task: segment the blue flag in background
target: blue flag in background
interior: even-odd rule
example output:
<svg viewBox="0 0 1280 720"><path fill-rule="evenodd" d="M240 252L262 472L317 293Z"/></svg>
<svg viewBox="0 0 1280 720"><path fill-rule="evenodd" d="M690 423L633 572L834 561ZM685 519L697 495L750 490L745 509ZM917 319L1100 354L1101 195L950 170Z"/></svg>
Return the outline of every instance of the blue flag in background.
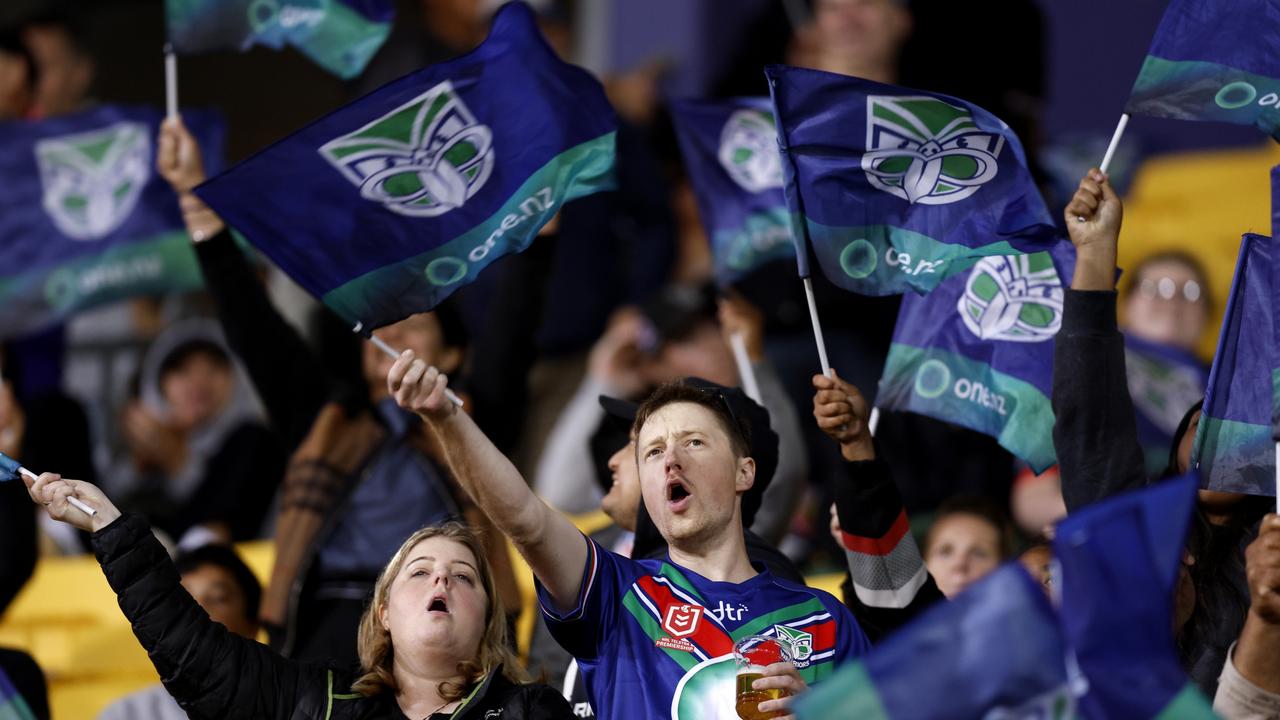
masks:
<svg viewBox="0 0 1280 720"><path fill-rule="evenodd" d="M1064 296L1074 265L1074 253L1069 242L1060 241L1051 252L982 258L968 273L947 279L927 296L904 295L876 401L882 409L913 412L960 425L989 435L1039 473L1057 461L1051 438L1054 418L1051 402L1054 338L1061 325Z"/></svg>
<svg viewBox="0 0 1280 720"><path fill-rule="evenodd" d="M0 668L0 720L35 720L35 716L28 704L18 691L4 670Z"/></svg>
<svg viewBox="0 0 1280 720"><path fill-rule="evenodd" d="M1007 563L951 600L940 603L874 647L863 659L840 670L795 702L796 716L802 720L917 718L925 716L939 720L968 720L986 717L1072 717L1073 700L1068 685L1064 647L1054 613L1042 588L1016 563Z"/></svg>
<svg viewBox="0 0 1280 720"><path fill-rule="evenodd" d="M1195 476L1189 475L1081 508L1058 524L1053 542L1059 601L1056 612L1043 591L1016 562L1006 564L947 602L936 605L796 701L795 712L800 720L952 718L1070 718L1142 720L1148 718L1214 718L1208 702L1181 669L1173 640L1172 604L1196 492Z"/></svg>
<svg viewBox="0 0 1280 720"><path fill-rule="evenodd" d="M1275 341L1280 335L1280 313L1273 313L1273 341L1271 353L1272 407L1272 428L1273 439L1280 442L1280 341ZM1271 170L1272 208L1272 238L1280 236L1280 164ZM1280 286L1280 262L1272 266L1272 281L1273 295ZM1276 304L1273 298L1272 305Z"/></svg>
<svg viewBox="0 0 1280 720"><path fill-rule="evenodd" d="M1152 40L1152 44L1132 90L1125 112L1173 119L1216 121L1255 126L1280 141L1280 0L1171 0Z"/></svg>
<svg viewBox="0 0 1280 720"><path fill-rule="evenodd" d="M152 108L102 106L86 112L34 122L16 121L0 126L0 178L6 191L0 194L0 338L38 329L75 311L136 295L200 288L203 280L172 189L154 171L154 146L162 113ZM208 113L186 111L183 119L200 143L211 166L216 168L223 153L222 119Z"/></svg>
<svg viewBox="0 0 1280 720"><path fill-rule="evenodd" d="M1242 241L1195 441L1192 462L1199 470L1205 487L1214 490L1262 495L1275 495L1275 463L1271 429L1272 408L1273 316L1274 295L1272 291L1271 238L1245 233Z"/></svg>
<svg viewBox="0 0 1280 720"><path fill-rule="evenodd" d="M1187 410L1204 397L1208 379L1208 369L1195 355L1180 348L1150 342L1127 334L1125 340L1126 371L1129 389L1136 412L1138 438L1144 453L1148 475L1159 476L1167 468L1173 436Z"/></svg>
<svg viewBox="0 0 1280 720"><path fill-rule="evenodd" d="M791 238L791 225L783 190L783 178L773 114L767 98L739 98L727 101L678 101L672 103L672 116L680 146L711 246L717 279L721 285L729 285L756 268L774 260L794 259L795 251Z"/></svg>
<svg viewBox="0 0 1280 720"><path fill-rule="evenodd" d="M825 72L770 65L766 70L770 85L801 277L809 276L809 247L828 278L837 286L865 295L889 295L911 289L922 294L984 257L1047 250L1057 241L1058 231L1033 181L1021 145L1007 125L979 107L954 98Z"/></svg>
<svg viewBox="0 0 1280 720"><path fill-rule="evenodd" d="M1087 679L1087 690L1079 702L1082 716L1094 718L1214 717L1207 702L1181 668L1174 643L1173 603L1198 484L1193 472L1184 476L1075 510L1057 525L1053 541L1054 558L1060 568L1060 617L1065 640L1080 673Z"/></svg>
<svg viewBox="0 0 1280 720"><path fill-rule="evenodd" d="M616 121L599 83L584 71L560 61L540 36L528 6L514 2L500 9L486 42L466 56L410 74L330 114L197 188L195 193L304 288L350 322L376 328L434 306L500 256L523 250L567 201L613 187Z"/></svg>
<svg viewBox="0 0 1280 720"><path fill-rule="evenodd" d="M347 80L359 75L389 35L394 13L394 0L165 0L168 40L178 54L197 54L219 51L244 51L258 44L280 51L285 45L292 45L330 73Z"/></svg>

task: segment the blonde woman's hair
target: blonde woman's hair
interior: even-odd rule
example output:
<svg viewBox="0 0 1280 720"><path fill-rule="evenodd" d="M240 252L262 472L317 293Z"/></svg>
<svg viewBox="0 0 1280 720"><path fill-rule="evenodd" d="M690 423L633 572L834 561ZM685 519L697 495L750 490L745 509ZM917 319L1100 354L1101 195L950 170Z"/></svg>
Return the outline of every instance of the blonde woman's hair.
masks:
<svg viewBox="0 0 1280 720"><path fill-rule="evenodd" d="M496 590L492 569L478 533L460 522L450 521L440 525L420 529L407 538L383 570L376 582L372 601L362 617L359 628L357 646L363 674L352 684L352 691L365 696L373 696L384 692L399 693L399 688L393 673L394 655L391 636L380 620L381 612L388 604L391 585L401 570L409 552L422 541L440 536L466 546L476 558L478 574L487 598L485 628L476 656L458 664L458 672L463 678L461 682L442 681L438 689L442 697L451 701L462 699L479 680L500 665L504 676L516 684L530 681L509 643L506 616Z"/></svg>

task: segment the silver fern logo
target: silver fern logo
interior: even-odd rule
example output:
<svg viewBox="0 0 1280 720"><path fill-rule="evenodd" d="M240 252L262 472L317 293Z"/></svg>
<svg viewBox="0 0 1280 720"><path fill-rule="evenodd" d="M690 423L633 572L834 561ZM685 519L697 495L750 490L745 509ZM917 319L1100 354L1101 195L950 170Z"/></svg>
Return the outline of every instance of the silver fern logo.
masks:
<svg viewBox="0 0 1280 720"><path fill-rule="evenodd" d="M143 123L121 122L99 130L45 139L37 142L34 148L43 189L43 207L58 229L67 236L82 241L97 240L117 229L136 207L140 194L150 177L151 157L150 133Z"/></svg>
<svg viewBox="0 0 1280 720"><path fill-rule="evenodd" d="M869 96L867 102L867 124L866 151L860 164L872 186L915 204L936 205L956 202L971 196L984 184L996 177L998 170L997 160L1005 141L1001 135L980 130L968 110L928 96Z"/></svg>
<svg viewBox="0 0 1280 720"><path fill-rule="evenodd" d="M732 179L746 191L756 193L783 186L783 176L774 121L771 114L756 109L742 109L733 113L726 122L722 130L718 158L721 164Z"/></svg>
<svg viewBox="0 0 1280 720"><path fill-rule="evenodd" d="M349 134L326 143L318 152L358 188L364 198L382 204L390 211L414 217L436 217L462 206L482 188L492 172L495 161L491 129L478 122L449 82L445 81L405 104Z"/></svg>
<svg viewBox="0 0 1280 720"><path fill-rule="evenodd" d="M983 258L974 267L967 281L964 294L958 299L957 308L967 328L975 335L984 340L1020 342L1041 342L1051 339L1061 326L1064 293L1060 279L1048 253Z"/></svg>

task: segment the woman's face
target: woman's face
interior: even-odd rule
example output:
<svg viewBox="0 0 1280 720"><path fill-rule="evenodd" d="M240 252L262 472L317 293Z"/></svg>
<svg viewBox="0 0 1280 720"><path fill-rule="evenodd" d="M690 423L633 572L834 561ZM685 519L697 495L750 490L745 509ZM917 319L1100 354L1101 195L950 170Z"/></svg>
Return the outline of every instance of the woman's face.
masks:
<svg viewBox="0 0 1280 720"><path fill-rule="evenodd" d="M170 409L172 421L183 428L189 430L211 419L225 407L231 397L233 378L230 367L219 359L205 352L196 352L160 378L161 392Z"/></svg>
<svg viewBox="0 0 1280 720"><path fill-rule="evenodd" d="M445 537L433 537L421 541L407 553L405 562L391 583L388 600L379 618L391 635L393 648L417 647L445 653L459 661L475 658L484 634L487 617L488 599L480 579L477 560L467 546Z"/></svg>
<svg viewBox="0 0 1280 720"><path fill-rule="evenodd" d="M924 559L928 570L945 596L952 597L996 568L1000 564L999 530L982 517L966 513L955 513L946 516L936 522L930 531Z"/></svg>
<svg viewBox="0 0 1280 720"><path fill-rule="evenodd" d="M1194 351L1208 321L1208 308L1203 287L1194 268L1176 259L1152 261L1143 267L1125 304L1125 317L1126 331L1146 340Z"/></svg>

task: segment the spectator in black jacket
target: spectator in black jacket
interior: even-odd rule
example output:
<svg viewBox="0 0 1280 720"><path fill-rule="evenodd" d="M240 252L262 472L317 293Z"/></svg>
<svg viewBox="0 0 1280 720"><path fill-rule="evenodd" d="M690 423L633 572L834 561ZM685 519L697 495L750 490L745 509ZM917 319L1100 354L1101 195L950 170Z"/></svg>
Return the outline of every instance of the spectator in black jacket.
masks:
<svg viewBox="0 0 1280 720"><path fill-rule="evenodd" d="M181 587L178 574L142 518L122 514L95 486L45 472L28 487L32 500L46 507L51 516L91 532L94 551L132 626L168 689L190 716L197 718L368 718L548 720L573 717L563 697L546 686L528 683L508 643L505 617L485 551L474 533L455 521L417 531L403 543L376 581L372 603L361 620L359 635L360 673L321 664L291 661L213 621ZM73 494L98 512L90 517L67 503Z"/></svg>
<svg viewBox="0 0 1280 720"><path fill-rule="evenodd" d="M1148 483L1127 381L1123 338L1116 324L1116 255L1123 208L1107 177L1095 168L1083 179L1064 216L1077 254L1071 287L1065 293L1062 326L1055 340L1053 403L1055 415L1054 442L1061 469L1063 495L1068 511ZM1232 643L1240 634L1249 606L1249 590L1245 575L1244 550L1254 539L1262 513L1257 503L1224 497L1202 491L1187 543L1188 558L1182 586L1189 591L1179 598L1177 641L1182 664L1197 685L1212 697ZM1176 434L1168 473L1186 472L1199 409L1193 407Z"/></svg>

